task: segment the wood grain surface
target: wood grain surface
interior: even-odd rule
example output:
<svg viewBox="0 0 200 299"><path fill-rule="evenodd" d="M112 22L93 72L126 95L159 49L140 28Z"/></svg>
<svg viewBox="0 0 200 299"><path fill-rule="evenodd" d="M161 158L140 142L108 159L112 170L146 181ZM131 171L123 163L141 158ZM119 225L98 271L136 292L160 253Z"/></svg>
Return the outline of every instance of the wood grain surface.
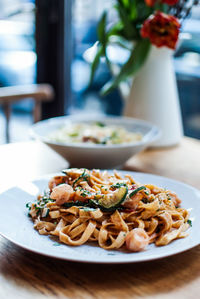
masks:
<svg viewBox="0 0 200 299"><path fill-rule="evenodd" d="M76 299L105 298L150 298L200 298L200 246L183 253L170 257L159 260L144 263L120 265L101 265L67 262L46 257L31 253L20 248L0 237L0 299L17 298L32 298L72 298ZM128 161L125 168L163 175L189 183L199 188L200 154L200 142L189 138L185 138L179 147L157 150L152 149L144 152ZM34 174L29 174L30 178L42 174L57 171L63 167L64 160L40 143L32 142L16 144L6 146L0 146L0 165L3 165L0 170L0 180L4 182L0 187L5 184L10 185L18 172L18 179L24 177L24 173L28 168L34 171ZM7 168L10 158L12 161L13 174L10 178ZM22 163L25 152L27 156L27 149L29 149L29 155ZM38 159L43 160L42 164L38 163ZM21 168L19 168L19 161L21 161Z"/></svg>

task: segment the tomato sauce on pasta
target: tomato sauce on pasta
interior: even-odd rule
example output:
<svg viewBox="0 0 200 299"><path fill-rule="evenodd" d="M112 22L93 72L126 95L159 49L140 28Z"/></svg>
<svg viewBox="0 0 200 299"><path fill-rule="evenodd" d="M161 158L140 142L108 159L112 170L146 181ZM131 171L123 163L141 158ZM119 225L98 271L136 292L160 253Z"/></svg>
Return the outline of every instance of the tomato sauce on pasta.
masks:
<svg viewBox="0 0 200 299"><path fill-rule="evenodd" d="M173 240L186 237L190 223L188 210L180 207L181 201L175 193L169 190L150 184L143 184L136 182L132 176L128 174L124 176L115 171L111 174L106 171L71 168L63 171L63 175L53 177L49 182L47 191L43 194L38 196L37 201L29 205L29 214L34 222L34 227L41 235L51 235L56 236L61 243L73 246L78 246L88 242L96 242L101 248L108 249L114 249L125 248L130 251L140 251L145 249L149 244L153 243L157 246L161 246L169 244Z"/></svg>

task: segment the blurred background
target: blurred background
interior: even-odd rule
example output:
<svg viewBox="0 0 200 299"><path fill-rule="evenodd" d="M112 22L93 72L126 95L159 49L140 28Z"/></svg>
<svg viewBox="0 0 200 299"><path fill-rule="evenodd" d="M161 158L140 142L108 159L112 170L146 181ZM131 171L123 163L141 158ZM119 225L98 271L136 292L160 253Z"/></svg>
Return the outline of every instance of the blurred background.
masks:
<svg viewBox="0 0 200 299"><path fill-rule="evenodd" d="M88 87L91 57L87 50L97 41L96 27L98 20L104 9L110 9L114 0L25 0L0 0L0 87L38 83L48 83L52 85L55 91L54 101L42 104L42 119L61 115L83 113L90 113L121 115L123 107L123 99L118 89L105 97L100 97L99 90L111 76L104 62L101 62L92 85ZM195 7L190 18L186 20L182 28L181 40L175 54L174 63L177 79L185 135L200 139L200 7ZM33 122L33 101L28 98L12 105L12 110L9 129L11 142L28 140L28 129ZM125 50L115 48L110 51L110 55L114 63L121 65L128 58ZM5 127L6 125L4 111L0 104L0 144L6 143ZM110 10L110 20L115 18L114 13Z"/></svg>

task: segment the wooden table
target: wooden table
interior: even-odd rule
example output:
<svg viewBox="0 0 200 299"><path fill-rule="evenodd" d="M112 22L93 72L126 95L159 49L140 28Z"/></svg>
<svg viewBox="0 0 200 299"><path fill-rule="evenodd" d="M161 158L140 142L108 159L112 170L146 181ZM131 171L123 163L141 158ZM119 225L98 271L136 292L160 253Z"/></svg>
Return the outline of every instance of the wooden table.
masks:
<svg viewBox="0 0 200 299"><path fill-rule="evenodd" d="M136 298L140 297L151 298L200 298L200 246L186 252L160 260L136 264L118 265L101 265L74 263L53 259L28 252L16 246L0 237L0 299L37 298L85 298L124 298ZM4 190L11 185L23 179L31 179L36 176L57 171L67 166L67 162L44 145L36 142L27 142L0 146L0 191ZM200 187L200 142L194 139L184 138L181 145L173 148L146 151L128 161L125 168L159 174L186 182L198 188Z"/></svg>

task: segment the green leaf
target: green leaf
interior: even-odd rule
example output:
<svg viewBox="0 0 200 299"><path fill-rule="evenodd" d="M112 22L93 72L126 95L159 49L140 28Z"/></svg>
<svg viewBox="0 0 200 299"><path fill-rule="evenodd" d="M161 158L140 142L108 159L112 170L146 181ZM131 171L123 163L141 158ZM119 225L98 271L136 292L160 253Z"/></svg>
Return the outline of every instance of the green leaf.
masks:
<svg viewBox="0 0 200 299"><path fill-rule="evenodd" d="M108 13L104 12L98 24L97 31L99 41L103 48L105 54L107 41L106 30L106 24L107 14Z"/></svg>
<svg viewBox="0 0 200 299"><path fill-rule="evenodd" d="M139 70L144 63L147 58L150 48L151 45L149 40L147 39L140 39L142 40L138 41L131 54L127 62L124 64L119 73L114 79L110 81L105 85L104 86L101 91L101 95L106 95L118 86L121 81L125 80L128 76L133 75Z"/></svg>
<svg viewBox="0 0 200 299"><path fill-rule="evenodd" d="M102 50L104 57L105 55L106 62L109 68L110 68L110 62L107 56L106 50L107 44L109 38L109 34L106 31L106 24L107 14L108 13L104 12L100 20L97 28L98 38L99 38L99 42L102 46Z"/></svg>
<svg viewBox="0 0 200 299"><path fill-rule="evenodd" d="M108 30L107 34L108 38L113 35L121 36L122 34L123 29L123 25L121 21L117 22L117 23L112 25L112 27Z"/></svg>
<svg viewBox="0 0 200 299"><path fill-rule="evenodd" d="M91 69L90 78L89 84L90 86L94 78L95 73L99 65L101 56L103 54L103 50L102 46L99 46L94 59L91 65Z"/></svg>
<svg viewBox="0 0 200 299"><path fill-rule="evenodd" d="M161 11L167 14L169 13L169 6L167 4L163 3L162 4L162 5L160 9Z"/></svg>
<svg viewBox="0 0 200 299"><path fill-rule="evenodd" d="M129 15L125 8L121 5L116 5L116 8L119 14L119 16L123 25L124 25L123 32L124 36L129 40L131 40L137 36L137 31L135 27L131 22Z"/></svg>
<svg viewBox="0 0 200 299"><path fill-rule="evenodd" d="M124 6L124 7L128 8L129 6L129 0L120 0L122 1L118 1L121 2Z"/></svg>
<svg viewBox="0 0 200 299"><path fill-rule="evenodd" d="M130 16L131 20L135 20L137 18L138 14L137 6L136 5L136 1L134 0L130 0Z"/></svg>

